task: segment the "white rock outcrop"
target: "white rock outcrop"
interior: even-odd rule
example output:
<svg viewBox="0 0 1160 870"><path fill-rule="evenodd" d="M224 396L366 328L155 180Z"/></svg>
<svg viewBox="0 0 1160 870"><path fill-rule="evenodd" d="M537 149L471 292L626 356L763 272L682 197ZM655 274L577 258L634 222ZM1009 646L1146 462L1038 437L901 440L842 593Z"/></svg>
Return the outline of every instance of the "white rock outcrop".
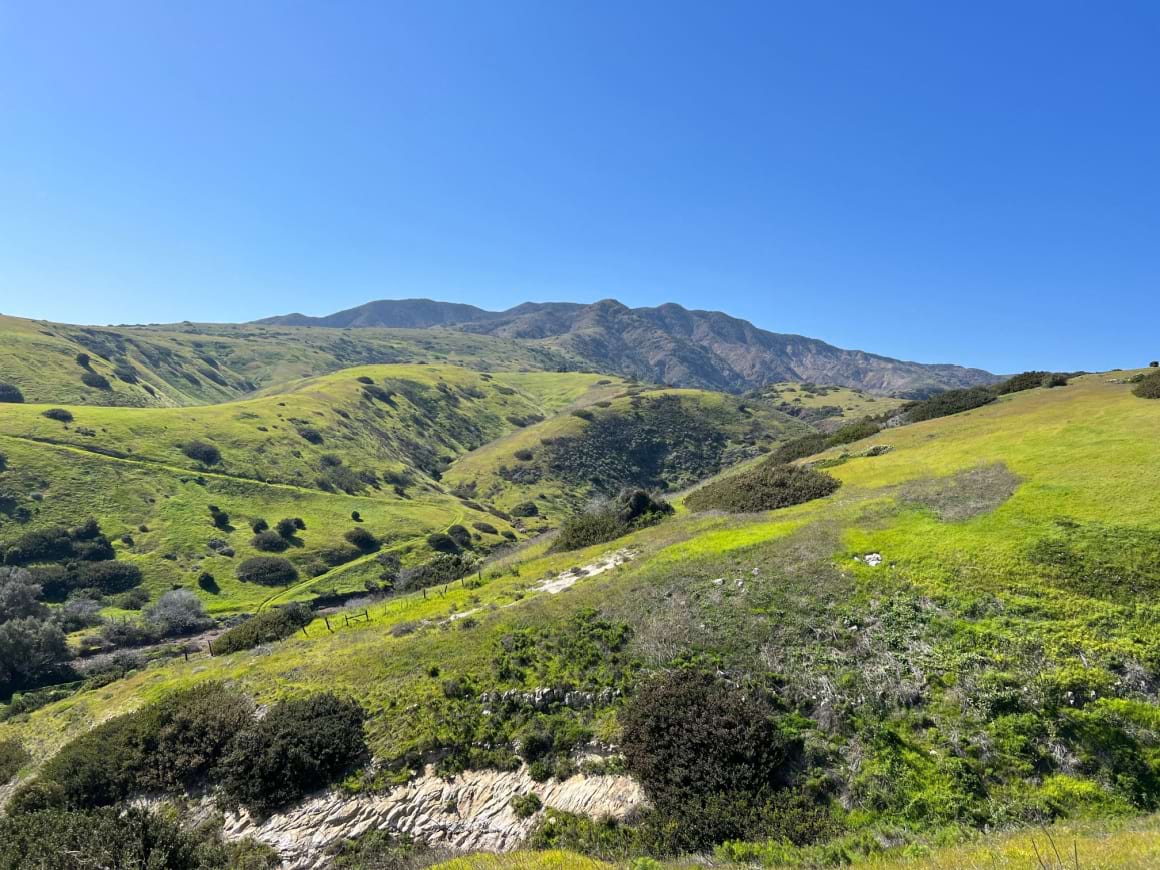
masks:
<svg viewBox="0 0 1160 870"><path fill-rule="evenodd" d="M272 846L280 855L287 870L315 870L326 866L328 848L374 829L407 834L424 843L462 850L508 851L517 847L544 813L554 809L596 818L609 817L624 819L646 800L638 784L626 776L574 776L564 781L534 782L524 768L515 772L469 771L452 779L438 777L429 772L382 795L348 795L329 791L259 822L246 813L226 815L223 834L229 839L251 837ZM511 797L533 792L545 808L529 819L518 819L510 805Z"/></svg>

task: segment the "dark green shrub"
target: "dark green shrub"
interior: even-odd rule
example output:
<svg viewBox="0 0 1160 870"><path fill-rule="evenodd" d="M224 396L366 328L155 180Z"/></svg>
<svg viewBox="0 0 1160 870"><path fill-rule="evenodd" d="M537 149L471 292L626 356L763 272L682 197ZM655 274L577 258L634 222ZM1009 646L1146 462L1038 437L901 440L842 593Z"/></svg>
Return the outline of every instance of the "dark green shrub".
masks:
<svg viewBox="0 0 1160 870"><path fill-rule="evenodd" d="M111 390L111 385L106 377L90 370L82 371L81 379L82 383L91 388L103 390Z"/></svg>
<svg viewBox="0 0 1160 870"><path fill-rule="evenodd" d="M535 517L539 515L539 510L537 505L533 502L524 502L516 505L511 509L511 515L518 517Z"/></svg>
<svg viewBox="0 0 1160 870"><path fill-rule="evenodd" d="M1150 374L1138 383L1133 390L1133 394L1138 397L1149 399L1160 399L1160 372Z"/></svg>
<svg viewBox="0 0 1160 870"><path fill-rule="evenodd" d="M318 429L311 427L302 427L297 430L298 435L308 442L316 445L323 443L324 439L322 434Z"/></svg>
<svg viewBox="0 0 1160 870"><path fill-rule="evenodd" d="M458 552L459 548L454 539L444 532L431 533L427 538L427 543L430 548L439 552L448 553L452 554Z"/></svg>
<svg viewBox="0 0 1160 870"><path fill-rule="evenodd" d="M225 632L212 642L214 655L220 655L251 648L262 644L275 642L292 635L310 622L313 617L309 607L300 603L293 603L288 605L271 608L258 614Z"/></svg>
<svg viewBox="0 0 1160 870"><path fill-rule="evenodd" d="M203 571L199 575L197 581L199 588L208 593L216 595L220 593L220 587L216 581L215 577L211 573Z"/></svg>
<svg viewBox="0 0 1160 870"><path fill-rule="evenodd" d="M255 535L251 540L251 544L254 548L264 552L283 552L289 547L289 543L287 539L281 536L278 532L267 530Z"/></svg>
<svg viewBox="0 0 1160 870"><path fill-rule="evenodd" d="M531 461L534 457L533 451L529 449L520 449L515 452L514 456L517 460L526 462L527 461Z"/></svg>
<svg viewBox="0 0 1160 870"><path fill-rule="evenodd" d="M535 793L530 792L525 794L513 796L510 801L512 809L517 818L526 819L532 816L542 808L543 804L539 798Z"/></svg>
<svg viewBox="0 0 1160 870"><path fill-rule="evenodd" d="M300 519L292 518L285 518L278 521L275 526L275 530L278 535L288 540L294 537L297 531L305 528L305 524Z"/></svg>
<svg viewBox="0 0 1160 870"><path fill-rule="evenodd" d="M1160 361L1154 361L1156 360L1149 362L1149 367L1151 368L1155 368L1160 367Z"/></svg>
<svg viewBox="0 0 1160 870"><path fill-rule="evenodd" d="M1033 389L1043 386L1050 373L1045 371L1028 371L1013 376L997 386L996 390L999 395L1003 395Z"/></svg>
<svg viewBox="0 0 1160 870"><path fill-rule="evenodd" d="M138 379L138 373L131 365L125 364L118 364L113 371L114 375L120 380L126 383L133 384L137 383Z"/></svg>
<svg viewBox="0 0 1160 870"><path fill-rule="evenodd" d="M74 358L78 365L83 368L88 368L91 363L91 358L89 354L80 351Z"/></svg>
<svg viewBox="0 0 1160 870"><path fill-rule="evenodd" d="M357 704L324 692L297 700L281 701L273 705L265 716L238 734L230 752L219 767L223 797L230 804L243 806L259 815L264 815L299 798L313 790L324 787L338 780L366 757L367 751L363 730L364 712Z"/></svg>
<svg viewBox="0 0 1160 870"><path fill-rule="evenodd" d="M23 403L24 397L21 390L13 384L6 382L0 382L0 403Z"/></svg>
<svg viewBox="0 0 1160 870"><path fill-rule="evenodd" d="M919 422L968 411L996 401L997 396L995 388L981 386L964 389L950 390L935 395L927 399L905 406L905 418L911 422Z"/></svg>
<svg viewBox="0 0 1160 870"><path fill-rule="evenodd" d="M403 570L399 574L397 585L400 590L419 589L435 585L448 583L466 576L476 570L476 563L468 556L457 554L439 554L427 563Z"/></svg>
<svg viewBox="0 0 1160 870"><path fill-rule="evenodd" d="M789 780L798 751L794 741L781 730L773 706L758 693L737 688L711 674L694 671L676 671L660 675L644 685L625 709L621 744L627 768L647 792L657 812L672 823L671 848L694 851L724 840L750 834L755 815Z"/></svg>
<svg viewBox="0 0 1160 870"><path fill-rule="evenodd" d="M362 518L360 512L356 510L351 512L351 519L356 522L362 522Z"/></svg>
<svg viewBox="0 0 1160 870"><path fill-rule="evenodd" d="M267 585L287 585L295 581L298 577L297 571L289 560L281 557L264 556L247 559L238 565L236 573L239 580Z"/></svg>
<svg viewBox="0 0 1160 870"><path fill-rule="evenodd" d="M813 455L822 451L831 446L827 437L819 433L815 433L800 437L780 445L771 455L771 461L780 464L788 463L798 459Z"/></svg>
<svg viewBox="0 0 1160 870"><path fill-rule="evenodd" d="M181 450L186 456L195 461L207 466L215 465L221 461L221 454L217 447L200 441L194 440L181 445Z"/></svg>
<svg viewBox="0 0 1160 870"><path fill-rule="evenodd" d="M365 554L356 547L346 544L337 544L320 549L317 556L325 566L334 567L348 563Z"/></svg>
<svg viewBox="0 0 1160 870"><path fill-rule="evenodd" d="M368 376L358 376L356 379L358 382L367 385L369 385L374 383L373 379Z"/></svg>
<svg viewBox="0 0 1160 870"><path fill-rule="evenodd" d="M686 504L692 511L719 510L734 512L748 512L774 510L828 496L839 488L840 482L828 475L810 468L776 463L772 460L767 460L754 468L709 484L687 496Z"/></svg>
<svg viewBox="0 0 1160 870"><path fill-rule="evenodd" d="M215 527L226 531L231 530L229 514L219 509L211 510L211 517Z"/></svg>
<svg viewBox="0 0 1160 870"><path fill-rule="evenodd" d="M217 841L208 844L197 831L185 831L177 821L139 807L119 807L86 812L47 810L0 819L0 865L9 870L72 870L82 868L114 868L128 870L225 870L235 866L236 845L226 846ZM250 863L249 868L273 867L267 853L266 864Z"/></svg>
<svg viewBox="0 0 1160 870"><path fill-rule="evenodd" d="M482 533L494 535L498 534L497 528L492 524L485 522L474 522L472 525L474 529Z"/></svg>
<svg viewBox="0 0 1160 870"><path fill-rule="evenodd" d="M42 416L59 422L66 423L72 422L74 418L72 413L66 409L58 408L51 408L42 412Z"/></svg>
<svg viewBox="0 0 1160 870"><path fill-rule="evenodd" d="M551 547L552 552L569 551L611 541L634 530L658 523L673 512L673 508L666 502L655 499L644 490L625 490L615 499L592 508L565 521Z"/></svg>
<svg viewBox="0 0 1160 870"><path fill-rule="evenodd" d="M463 525L456 524L451 526L447 530L447 535L460 547L466 549L471 547L471 534Z"/></svg>
<svg viewBox="0 0 1160 870"><path fill-rule="evenodd" d="M867 420L864 420L845 425L831 434L827 440L827 446L833 446L851 443L874 435L879 432L879 426Z"/></svg>
<svg viewBox="0 0 1160 870"><path fill-rule="evenodd" d="M1069 382L1069 378L1066 374L1060 373L1053 373L1046 376L1041 385L1046 388L1054 388L1067 386Z"/></svg>
<svg viewBox="0 0 1160 870"><path fill-rule="evenodd" d="M255 534L263 532L269 529L269 523L263 518L254 518L251 522L251 529Z"/></svg>
<svg viewBox="0 0 1160 870"><path fill-rule="evenodd" d="M142 572L135 563L109 560L105 561L76 563L68 568L68 583L71 588L80 589L91 588L99 590L103 594L110 595L126 591L140 585L143 579Z"/></svg>
<svg viewBox="0 0 1160 870"><path fill-rule="evenodd" d="M373 552L379 549L380 545L378 538L367 529L361 527L357 527L347 531L344 535L344 539L363 553L368 553Z"/></svg>

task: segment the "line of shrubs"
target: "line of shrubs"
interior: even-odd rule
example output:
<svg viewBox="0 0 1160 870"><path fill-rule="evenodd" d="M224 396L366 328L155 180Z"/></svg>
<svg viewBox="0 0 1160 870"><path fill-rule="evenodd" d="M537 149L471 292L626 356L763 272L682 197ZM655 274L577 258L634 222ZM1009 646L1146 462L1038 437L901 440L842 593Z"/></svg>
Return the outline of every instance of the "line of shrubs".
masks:
<svg viewBox="0 0 1160 870"><path fill-rule="evenodd" d="M212 642L212 650L215 655L222 655L278 641L292 635L310 622L313 617L309 607L299 602L294 602L287 605L275 607L257 614L225 632Z"/></svg>
<svg viewBox="0 0 1160 870"><path fill-rule="evenodd" d="M207 683L171 694L139 710L110 719L68 743L42 767L37 777L16 790L6 808L10 816L47 811L85 811L119 804L139 794L158 791L178 794L207 785L214 789L221 807L243 807L262 817L312 791L335 782L367 757L362 707L327 692L273 703L262 718L256 717L254 703L244 695L219 683Z"/></svg>

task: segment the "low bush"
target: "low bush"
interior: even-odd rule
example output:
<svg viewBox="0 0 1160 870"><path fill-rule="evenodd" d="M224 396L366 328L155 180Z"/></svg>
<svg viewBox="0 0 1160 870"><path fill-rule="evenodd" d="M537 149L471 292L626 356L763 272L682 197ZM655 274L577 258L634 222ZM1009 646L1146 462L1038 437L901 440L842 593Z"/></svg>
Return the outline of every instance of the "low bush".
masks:
<svg viewBox="0 0 1160 870"><path fill-rule="evenodd" d="M208 617L204 606L194 593L186 589L170 590L161 595L155 603L144 612L146 621L160 637L167 637L194 634L213 625L213 620Z"/></svg>
<svg viewBox="0 0 1160 870"><path fill-rule="evenodd" d="M828 475L813 469L793 465L779 464L772 460L767 460L754 468L709 484L687 496L686 504L692 511L721 510L732 512L749 512L773 510L828 496L839 488L840 482Z"/></svg>
<svg viewBox="0 0 1160 870"><path fill-rule="evenodd" d="M23 393L16 385L6 382L0 382L0 403L23 403L24 399Z"/></svg>
<svg viewBox="0 0 1160 870"><path fill-rule="evenodd" d="M141 807L119 807L85 812L46 810L0 819L0 865L9 870L71 870L84 867L166 870L271 870L279 865L277 855L264 845L248 840L224 843L219 836L203 828L187 830L176 820Z"/></svg>
<svg viewBox="0 0 1160 870"><path fill-rule="evenodd" d="M780 445L771 455L771 461L780 464L788 463L798 459L813 455L827 449L830 445L828 437L819 433L812 433L792 440Z"/></svg>
<svg viewBox="0 0 1160 870"><path fill-rule="evenodd" d="M666 502L655 499L644 490L625 490L614 499L591 508L583 513L565 521L550 549L554 552L569 551L613 540L634 530L658 523L673 512L673 507Z"/></svg>
<svg viewBox="0 0 1160 870"><path fill-rule="evenodd" d="M258 815L265 815L317 789L337 781L367 756L363 725L365 714L357 704L324 692L301 699L281 701L274 704L264 716L237 735L230 752L219 767L223 797L228 804L245 807Z"/></svg>
<svg viewBox="0 0 1160 870"><path fill-rule="evenodd" d="M121 593L140 585L143 579L142 572L136 564L129 562L108 560L95 562L80 562L68 567L68 585L74 589L93 588L106 595Z"/></svg>
<svg viewBox="0 0 1160 870"><path fill-rule="evenodd" d="M255 535L251 540L251 546L260 551L265 552L284 552L289 546L289 541L277 532L269 530L265 530Z"/></svg>
<svg viewBox="0 0 1160 870"><path fill-rule="evenodd" d="M323 443L324 439L323 435L318 429L311 427L302 427L297 430L298 435L308 442L316 445Z"/></svg>
<svg viewBox="0 0 1160 870"><path fill-rule="evenodd" d="M298 579L298 573L293 564L287 559L280 557L263 556L248 558L238 565L236 575L243 582L250 582L265 585L287 585Z"/></svg>
<svg viewBox="0 0 1160 870"><path fill-rule="evenodd" d="M200 441L194 440L181 445L182 452L189 458L204 465L210 466L218 464L221 459L221 454L217 447Z"/></svg>
<svg viewBox="0 0 1160 870"><path fill-rule="evenodd" d="M363 553L368 553L373 552L379 549L380 543L377 537L367 529L361 527L357 527L347 531L344 535L344 539Z"/></svg>
<svg viewBox="0 0 1160 870"><path fill-rule="evenodd" d="M256 615L225 632L212 642L213 654L220 655L251 648L262 644L275 642L292 635L310 622L313 617L309 607L300 603L293 603L288 605L271 608Z"/></svg>
<svg viewBox="0 0 1160 870"><path fill-rule="evenodd" d="M535 517L539 515L539 510L537 505L533 501L519 503L511 509L511 514L516 517Z"/></svg>
<svg viewBox="0 0 1160 870"><path fill-rule="evenodd" d="M254 518L251 522L251 530L256 534L263 532L269 529L269 523L263 518Z"/></svg>
<svg viewBox="0 0 1160 870"><path fill-rule="evenodd" d="M471 535L468 529L461 525L456 524L449 527L446 534L460 547L466 549L471 548Z"/></svg>
<svg viewBox="0 0 1160 870"><path fill-rule="evenodd" d="M1148 375L1135 386L1133 390L1133 394L1138 397L1149 399L1160 399L1160 372L1156 372Z"/></svg>
<svg viewBox="0 0 1160 870"><path fill-rule="evenodd" d="M472 527L481 533L494 535L498 534L497 528L492 524L485 522L473 522Z"/></svg>
<svg viewBox="0 0 1160 870"><path fill-rule="evenodd" d="M73 414L68 410L60 408L50 408L41 413L43 417L64 423L71 423L74 419Z"/></svg>
<svg viewBox="0 0 1160 870"><path fill-rule="evenodd" d="M510 801L511 808L518 819L526 819L531 817L543 807L541 800L535 793L530 792L525 794L513 796Z"/></svg>
<svg viewBox="0 0 1160 870"><path fill-rule="evenodd" d="M437 532L429 535L426 540L429 547L435 551L452 554L458 552L459 548L454 539L445 533Z"/></svg>
<svg viewBox="0 0 1160 870"><path fill-rule="evenodd" d="M290 539L294 537L297 531L305 529L305 524L301 519L293 518L283 518L276 523L275 530L278 535L285 539Z"/></svg>
<svg viewBox="0 0 1160 870"><path fill-rule="evenodd" d="M420 589L435 585L448 583L466 576L476 570L476 561L469 556L458 554L440 554L427 563L409 568L399 572L397 585L400 590Z"/></svg>
<svg viewBox="0 0 1160 870"><path fill-rule="evenodd" d="M879 432L879 426L868 420L862 420L841 427L829 436L827 446L833 446L851 443L874 435Z"/></svg>
<svg viewBox="0 0 1160 870"><path fill-rule="evenodd" d="M111 389L111 385L108 379L104 376L91 370L87 370L81 373L81 380L83 384L91 388L107 391Z"/></svg>

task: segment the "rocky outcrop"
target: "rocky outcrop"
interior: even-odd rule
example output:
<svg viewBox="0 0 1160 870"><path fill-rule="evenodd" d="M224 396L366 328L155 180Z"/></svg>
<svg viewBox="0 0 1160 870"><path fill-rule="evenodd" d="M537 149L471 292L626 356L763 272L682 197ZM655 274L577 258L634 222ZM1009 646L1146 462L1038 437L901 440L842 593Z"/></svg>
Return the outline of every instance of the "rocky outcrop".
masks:
<svg viewBox="0 0 1160 870"><path fill-rule="evenodd" d="M244 813L226 816L224 832L228 839L251 837L272 846L281 856L287 870L312 870L328 865L328 852L343 841L376 829L406 834L426 844L462 850L508 851L518 846L544 813L554 809L596 818L607 817L623 819L645 802L641 788L627 776L575 776L563 781L534 782L525 768L514 772L470 771L451 779L437 777L430 772L383 795L349 795L333 792L318 795L290 809L260 821ZM510 805L512 797L532 792L538 796L545 809L526 819L518 818Z"/></svg>

